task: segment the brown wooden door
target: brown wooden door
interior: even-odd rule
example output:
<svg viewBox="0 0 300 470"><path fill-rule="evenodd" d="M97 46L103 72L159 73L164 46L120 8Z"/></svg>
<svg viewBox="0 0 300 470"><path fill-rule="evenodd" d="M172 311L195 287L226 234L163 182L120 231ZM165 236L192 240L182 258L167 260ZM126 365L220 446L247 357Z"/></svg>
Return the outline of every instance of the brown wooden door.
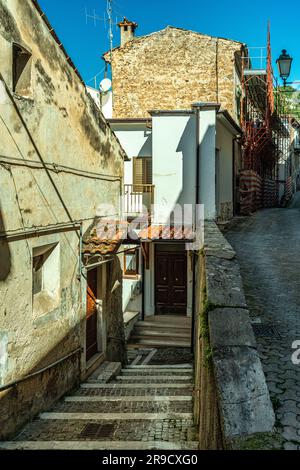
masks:
<svg viewBox="0 0 300 470"><path fill-rule="evenodd" d="M96 302L97 296L97 269L87 272L87 308L86 331L86 359L87 361L93 357L98 352L97 335L97 306Z"/></svg>
<svg viewBox="0 0 300 470"><path fill-rule="evenodd" d="M173 252L169 253L156 253L155 280L155 292L156 314L173 314L186 315L187 311L187 259L185 253L176 253Z"/></svg>

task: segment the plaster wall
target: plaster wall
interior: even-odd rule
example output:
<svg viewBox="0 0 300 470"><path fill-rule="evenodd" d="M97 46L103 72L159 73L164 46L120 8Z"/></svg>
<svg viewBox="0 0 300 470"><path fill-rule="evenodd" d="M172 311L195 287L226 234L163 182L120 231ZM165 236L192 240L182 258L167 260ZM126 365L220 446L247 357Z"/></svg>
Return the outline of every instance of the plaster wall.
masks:
<svg viewBox="0 0 300 470"><path fill-rule="evenodd" d="M10 419L9 414L13 407L10 391L4 395L9 411L3 415L11 433L27 418L47 406L76 381L85 365L85 307L86 285L84 278L79 279L79 231L58 229L57 225L81 222L84 232L97 214L114 218L119 218L119 199L123 186L123 167L124 151L101 113L87 93L83 83L69 64L63 52L52 36L33 2L26 2L19 0L0 0L0 71L1 75L0 114L0 232L11 234L15 231L22 232L34 228L57 227L47 235L38 234L32 238L0 239L0 385L15 380L52 363L82 346L81 366L73 368L67 381L63 381L61 375L56 376L57 382L53 382L53 393L46 395L36 382L32 386L31 391L39 396L37 404L31 409L24 400L23 409ZM60 248L52 272L60 275L59 304L40 315L34 315L32 287L32 257L34 248L43 246L54 243ZM32 54L31 65L31 81L28 94L21 96L12 91L12 48L14 42L22 45ZM118 302L121 298L121 290L117 290L108 298L107 308L118 312ZM22 395L20 387L18 406L22 404ZM1 421L2 432L6 429Z"/></svg>

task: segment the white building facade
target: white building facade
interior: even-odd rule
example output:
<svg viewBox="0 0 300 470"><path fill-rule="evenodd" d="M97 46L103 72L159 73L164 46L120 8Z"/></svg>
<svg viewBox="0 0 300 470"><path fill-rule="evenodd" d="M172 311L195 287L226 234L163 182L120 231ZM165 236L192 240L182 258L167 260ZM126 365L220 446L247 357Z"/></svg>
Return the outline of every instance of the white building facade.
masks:
<svg viewBox="0 0 300 470"><path fill-rule="evenodd" d="M173 314L193 317L193 294L195 263L195 238L200 217L209 220L228 220L233 216L234 198L234 159L239 147L237 140L242 132L227 112L220 111L219 105L212 103L197 103L188 110L150 111L150 119L113 119L109 121L130 160L125 162L124 179L124 212L130 222L144 213L144 225L136 223L135 232L138 236L130 249L130 245L124 246L130 252L124 256L123 303L124 312L131 311L139 312L143 318L154 315ZM144 229L146 219L148 229Z"/></svg>

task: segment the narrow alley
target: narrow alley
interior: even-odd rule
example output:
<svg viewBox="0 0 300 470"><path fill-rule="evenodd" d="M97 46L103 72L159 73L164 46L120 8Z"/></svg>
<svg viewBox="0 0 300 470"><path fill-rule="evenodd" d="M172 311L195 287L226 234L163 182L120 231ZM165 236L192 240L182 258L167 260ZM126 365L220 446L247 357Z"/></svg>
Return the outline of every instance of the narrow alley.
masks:
<svg viewBox="0 0 300 470"><path fill-rule="evenodd" d="M196 428L193 424L193 404L192 400L193 380L193 366L190 361L191 355L189 349L182 349L179 362L173 365L169 358L177 355L171 347L162 350L144 349L132 349L128 351L130 365L123 370L120 363L105 363L78 389L66 396L47 413L42 413L31 423L11 442L0 443L0 449L49 450L114 450L123 449L132 450L159 449L163 450L180 449L193 450L198 448Z"/></svg>
<svg viewBox="0 0 300 470"><path fill-rule="evenodd" d="M292 355L295 351L292 347L293 342L300 339L300 294L299 283L300 261L299 255L300 249L300 234L299 230L300 212L296 207L292 209L268 209L258 212L251 217L243 217L226 235L227 239L233 246L237 253L242 275L247 300L260 355L276 415L276 424L284 439L284 449L300 449L300 365L293 364Z"/></svg>

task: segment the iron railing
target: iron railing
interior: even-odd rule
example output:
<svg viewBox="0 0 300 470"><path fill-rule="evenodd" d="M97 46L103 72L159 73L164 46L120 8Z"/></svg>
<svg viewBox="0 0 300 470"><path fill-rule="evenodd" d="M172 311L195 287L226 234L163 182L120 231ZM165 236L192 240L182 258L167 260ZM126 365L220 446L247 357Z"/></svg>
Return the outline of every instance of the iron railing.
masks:
<svg viewBox="0 0 300 470"><path fill-rule="evenodd" d="M146 212L151 213L151 208L154 203L154 194L155 186L149 185L132 184L130 185L125 185L124 196L124 210L125 214L130 215L138 215L143 214Z"/></svg>

